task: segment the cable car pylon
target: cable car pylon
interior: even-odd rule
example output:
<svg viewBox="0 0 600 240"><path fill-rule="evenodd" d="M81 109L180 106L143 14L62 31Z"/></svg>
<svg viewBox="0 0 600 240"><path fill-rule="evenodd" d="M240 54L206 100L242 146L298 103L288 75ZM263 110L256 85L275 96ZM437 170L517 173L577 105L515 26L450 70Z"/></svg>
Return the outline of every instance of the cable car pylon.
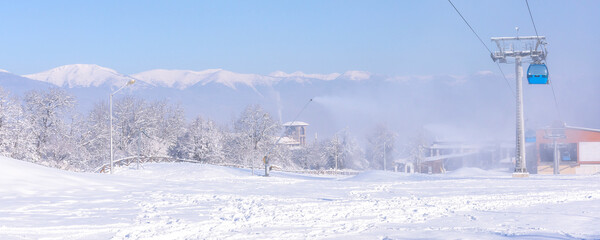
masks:
<svg viewBox="0 0 600 240"><path fill-rule="evenodd" d="M541 63L545 61L546 57L545 45L547 44L544 36L527 36L519 37L517 33L517 37L492 37L491 41L495 42L499 50L490 54L494 62L505 63L510 63L506 60L513 58L515 63L516 89L516 145L515 168L513 173L513 177L528 177L529 175L526 166L524 125L523 98L522 80L523 74L522 61L532 62L528 70L528 80L530 84L538 84L544 81L544 77L547 84L548 72L546 66ZM542 71L536 72L542 68L542 65L546 75L537 73L543 73ZM530 71L533 75L530 81Z"/></svg>

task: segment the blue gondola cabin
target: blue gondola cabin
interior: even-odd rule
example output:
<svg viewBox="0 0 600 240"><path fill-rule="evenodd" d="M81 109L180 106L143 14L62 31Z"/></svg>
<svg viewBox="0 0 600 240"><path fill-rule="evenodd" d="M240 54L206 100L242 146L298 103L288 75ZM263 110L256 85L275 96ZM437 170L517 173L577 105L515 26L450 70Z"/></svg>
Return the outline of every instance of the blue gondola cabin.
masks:
<svg viewBox="0 0 600 240"><path fill-rule="evenodd" d="M529 84L547 84L549 83L548 78L548 70L545 64L530 64L527 73L527 77Z"/></svg>

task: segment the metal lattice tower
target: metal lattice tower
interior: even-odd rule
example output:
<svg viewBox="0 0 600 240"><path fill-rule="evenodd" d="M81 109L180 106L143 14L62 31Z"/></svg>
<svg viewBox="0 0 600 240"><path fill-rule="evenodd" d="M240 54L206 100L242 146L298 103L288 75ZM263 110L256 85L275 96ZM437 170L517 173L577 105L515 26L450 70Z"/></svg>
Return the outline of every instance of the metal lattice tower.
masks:
<svg viewBox="0 0 600 240"><path fill-rule="evenodd" d="M553 174L557 175L560 174L559 164L560 158L559 160L558 141L560 139L564 139L566 138L565 129L565 124L561 122L557 122L559 123L555 123L551 128L545 129L545 134L544 138L548 139L552 139L553 145Z"/></svg>
<svg viewBox="0 0 600 240"><path fill-rule="evenodd" d="M529 174L526 167L525 146L523 99L522 82L523 74L522 61L537 63L541 63L545 61L547 53L545 47L546 44L544 36L530 36L518 37L494 37L490 39L495 42L499 50L490 54L494 62L497 61L500 63L511 63L507 60L514 59L516 82L516 151L515 162L515 170L512 177L528 177Z"/></svg>

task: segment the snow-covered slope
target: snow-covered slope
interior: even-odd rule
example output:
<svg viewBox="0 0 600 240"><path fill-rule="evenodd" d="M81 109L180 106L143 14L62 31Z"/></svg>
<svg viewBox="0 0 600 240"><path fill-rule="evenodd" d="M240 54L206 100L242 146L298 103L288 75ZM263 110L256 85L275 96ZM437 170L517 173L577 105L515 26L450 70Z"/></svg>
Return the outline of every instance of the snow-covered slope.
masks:
<svg viewBox="0 0 600 240"><path fill-rule="evenodd" d="M40 194L46 191L82 187L91 188L114 183L99 175L95 174L70 172L47 167L28 162L22 161L0 156L0 181L1 185L0 190L0 196L10 193L17 193L27 195L33 195Z"/></svg>
<svg viewBox="0 0 600 240"><path fill-rule="evenodd" d="M312 176L273 171L271 177L252 176L251 170L190 163L145 163L142 169L120 168L113 174L74 173L44 167L0 156L0 239L304 239L600 239L600 230L595 223L600 213L600 176L532 176L526 179L512 179L509 172L503 173L466 169L456 176L448 175L405 174L377 171L366 172L354 177L332 176Z"/></svg>
<svg viewBox="0 0 600 240"><path fill-rule="evenodd" d="M93 64L74 64L72 65L66 65L51 69L44 72L26 75L22 76L28 78L46 82L62 87L74 88L75 87L97 87L105 84L114 85L122 85L133 78L119 73L114 70Z"/></svg>
<svg viewBox="0 0 600 240"><path fill-rule="evenodd" d="M7 71L0 71L0 85L4 90L9 92L18 96L32 90L41 90L49 88L55 86L52 84L35 80L34 80L13 74Z"/></svg>

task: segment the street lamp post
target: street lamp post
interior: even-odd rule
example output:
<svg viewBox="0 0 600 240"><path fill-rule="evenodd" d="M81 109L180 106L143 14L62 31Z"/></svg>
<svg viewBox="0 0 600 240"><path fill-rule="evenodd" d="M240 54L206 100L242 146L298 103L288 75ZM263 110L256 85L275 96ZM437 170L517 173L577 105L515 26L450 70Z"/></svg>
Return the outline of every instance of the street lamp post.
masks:
<svg viewBox="0 0 600 240"><path fill-rule="evenodd" d="M135 83L135 79L131 79L131 80L127 82L127 83L117 90L109 95L110 121L110 130L109 128L110 136L110 174L113 174L113 168L114 168L113 164L114 160L113 147L113 138L112 129L113 129L112 125L113 119L112 102L113 95L114 95L121 90L127 86L131 85Z"/></svg>
<svg viewBox="0 0 600 240"><path fill-rule="evenodd" d="M386 171L387 171L386 166L386 143L384 140L383 149L383 170Z"/></svg>

